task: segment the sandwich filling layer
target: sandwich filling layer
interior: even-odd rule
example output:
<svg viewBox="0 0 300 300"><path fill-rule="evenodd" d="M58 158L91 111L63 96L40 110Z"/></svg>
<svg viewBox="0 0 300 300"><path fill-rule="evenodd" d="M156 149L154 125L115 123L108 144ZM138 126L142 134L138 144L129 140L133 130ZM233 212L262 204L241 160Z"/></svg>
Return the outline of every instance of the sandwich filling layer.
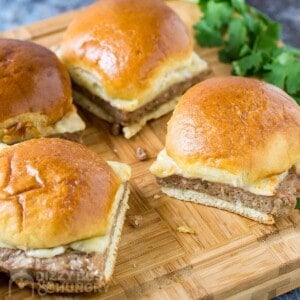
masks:
<svg viewBox="0 0 300 300"><path fill-rule="evenodd" d="M208 71L196 75L193 77L179 83L177 83L171 86L166 90L163 90L162 92L149 102L138 108L134 111L129 112L118 108L113 106L111 103L104 100L98 96L88 90L82 86L76 85L78 84L73 84L73 89L76 93L74 94L74 100L81 106L81 102L76 95L77 94L81 94L91 102L102 109L109 117L110 115L112 121L119 124L123 126L127 126L138 122L144 116L148 114L157 110L160 106L177 97L181 95L190 87L202 80L208 75Z"/></svg>
<svg viewBox="0 0 300 300"><path fill-rule="evenodd" d="M256 195L272 196L275 195L277 187L285 178L288 174L287 171L280 174L261 179L254 182L248 182L247 177L243 174L232 174L225 170L206 166L200 163L196 162L186 167L184 170L178 166L174 159L167 154L166 149L163 149L158 155L156 160L150 168L151 173L159 178L163 178L176 175L186 178L199 178L210 182L227 184L233 187L237 187Z"/></svg>
<svg viewBox="0 0 300 300"><path fill-rule="evenodd" d="M180 95L182 95L188 88L202 80L208 75L209 71L206 71L198 75L183 82L177 83L172 86L160 94L150 102L149 102L136 110L137 111L127 112L113 106L108 102L91 93L87 89L76 84L73 85L73 95L75 102L85 109L98 117L111 123L115 123L121 125L125 138L130 138L140 131L149 120L156 119L168 113L174 109L178 101Z"/></svg>
<svg viewBox="0 0 300 300"><path fill-rule="evenodd" d="M150 80L147 88L140 92L138 94L135 99L118 99L110 97L105 91L105 88L101 82L102 81L97 72L90 70L86 70L84 66L82 68L80 65L71 67L69 68L69 72L73 80L78 86L83 87L92 94L104 101L109 103L112 107L121 110L119 111L131 112L135 111L139 108L152 101L160 95L162 91L167 91L170 87L182 82L187 81L201 73L207 72L208 67L207 63L203 60L193 51L190 56L183 60L174 61L161 69L155 78Z"/></svg>
<svg viewBox="0 0 300 300"><path fill-rule="evenodd" d="M195 202L203 205L215 207L242 215L242 216L250 218L265 224L274 224L275 221L272 215L258 211L252 208L246 207L241 203L234 203L203 193L198 192L193 190L184 190L175 188L163 187L161 190L169 196L185 201Z"/></svg>
<svg viewBox="0 0 300 300"><path fill-rule="evenodd" d="M277 188L274 196L257 195L239 188L228 185L229 184L216 183L196 178L185 178L181 176L175 175L163 178L157 178L157 181L163 188L168 190L173 189L184 191L195 191L195 192L211 196L211 197L224 200L228 205L241 206L259 211L260 212L277 216L288 215L295 206L296 204L296 182L297 176L293 168Z"/></svg>
<svg viewBox="0 0 300 300"><path fill-rule="evenodd" d="M125 137L125 138L129 139L140 131L146 123L150 120L156 119L174 110L175 107L178 102L179 98L180 97L176 97L176 98L169 101L161 105L154 111L148 113L141 117L141 119L134 123L122 127L122 131ZM111 123L114 122L113 118L103 109L98 105L91 101L85 96L73 90L74 97L77 103L85 109L93 114L98 117Z"/></svg>

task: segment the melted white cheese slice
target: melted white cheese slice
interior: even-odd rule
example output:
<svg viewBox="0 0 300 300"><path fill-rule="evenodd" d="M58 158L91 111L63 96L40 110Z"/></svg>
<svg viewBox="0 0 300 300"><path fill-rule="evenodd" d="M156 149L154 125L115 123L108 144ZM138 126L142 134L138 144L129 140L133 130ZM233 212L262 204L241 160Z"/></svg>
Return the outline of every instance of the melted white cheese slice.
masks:
<svg viewBox="0 0 300 300"><path fill-rule="evenodd" d="M85 129L85 124L80 117L76 111L72 111L68 113L60 120L51 127L47 129L47 135L53 134L70 133L80 131Z"/></svg>
<svg viewBox="0 0 300 300"><path fill-rule="evenodd" d="M111 232L113 228L115 216L117 212L120 202L125 191L124 183L130 179L131 175L131 169L128 165L121 163L113 161L106 162L111 166L115 173L118 175L122 182L116 194L111 213L110 218L109 224L109 228L106 235L92 238L84 240L74 242L68 245L61 246L49 249L34 249L26 250L26 254L29 256L39 258L50 258L62 254L69 248L80 251L85 252L92 252L103 253L107 248L109 244ZM15 249L15 247L0 242L0 248L10 248Z"/></svg>
<svg viewBox="0 0 300 300"><path fill-rule="evenodd" d="M122 163L114 161L107 161L107 162L116 174L118 175L122 182L127 182L131 177L131 168L129 165Z"/></svg>
<svg viewBox="0 0 300 300"><path fill-rule="evenodd" d="M151 173L157 177L162 178L167 177L173 175L178 175L187 178L200 178L212 182L228 184L234 187L238 187L257 195L261 195L270 196L274 195L276 188L280 182L282 182L288 173L287 171L277 175L260 180L252 184L245 182L244 177L240 174L236 175L224 170L219 169L205 166L199 164L195 164L188 169L188 171L182 170L171 157L167 154L164 148L158 155L156 160L150 168Z"/></svg>
<svg viewBox="0 0 300 300"><path fill-rule="evenodd" d="M6 147L10 147L6 144L0 143L0 151L3 149L8 148Z"/></svg>
<svg viewBox="0 0 300 300"><path fill-rule="evenodd" d="M51 249L38 249L28 250L26 251L26 255L38 258L53 257L57 255L63 254L65 251L66 250L65 247L61 246L60 247L56 247Z"/></svg>

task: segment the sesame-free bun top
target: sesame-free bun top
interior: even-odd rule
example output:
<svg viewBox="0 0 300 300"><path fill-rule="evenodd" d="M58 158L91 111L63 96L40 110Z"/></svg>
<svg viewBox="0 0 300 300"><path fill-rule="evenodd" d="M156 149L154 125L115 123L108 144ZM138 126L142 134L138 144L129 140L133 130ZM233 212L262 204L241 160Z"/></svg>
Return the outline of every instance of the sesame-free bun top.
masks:
<svg viewBox="0 0 300 300"><path fill-rule="evenodd" d="M168 125L168 130L166 140L166 152L186 174L195 174L197 170L202 170L205 177L213 178L217 172L224 171L221 176L237 175L244 183L248 184L283 173L293 166L300 163L300 109L296 102L282 90L270 84L254 79L232 76L212 78L195 85L184 94L178 104ZM225 177L222 181L228 183Z"/></svg>
<svg viewBox="0 0 300 300"><path fill-rule="evenodd" d="M19 248L32 249L50 248L97 236L105 235L108 227L110 212L117 191L121 183L120 179L114 172L110 166L95 153L84 146L76 143L60 139L42 138L23 142L4 149L0 151L0 167L1 171L0 184L0 242Z"/></svg>
<svg viewBox="0 0 300 300"><path fill-rule="evenodd" d="M55 54L48 49L44 47L28 41L23 41L11 39L0 39L0 130L6 120L15 118L19 122L19 117L24 114L29 114L27 119L23 117L22 121L30 121L32 126L41 119L40 115L46 116L43 120L48 124L45 125L53 124L64 116L68 112L72 109L72 103L70 79L66 69L58 59Z"/></svg>
<svg viewBox="0 0 300 300"><path fill-rule="evenodd" d="M193 41L190 33L176 13L161 0L101 0L82 11L73 21L68 28L61 44L60 56L69 70L73 68L79 68L100 78L106 93L110 98L129 99L137 98L140 92L150 87L153 81L160 73L190 56L193 50Z"/></svg>

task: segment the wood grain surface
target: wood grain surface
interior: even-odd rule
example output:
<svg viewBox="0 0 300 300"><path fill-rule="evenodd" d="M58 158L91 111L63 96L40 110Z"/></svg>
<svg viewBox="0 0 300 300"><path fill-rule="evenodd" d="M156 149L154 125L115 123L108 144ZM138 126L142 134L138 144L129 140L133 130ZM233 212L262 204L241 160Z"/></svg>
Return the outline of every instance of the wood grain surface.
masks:
<svg viewBox="0 0 300 300"><path fill-rule="evenodd" d="M131 185L130 208L127 215L138 215L142 217L139 228L132 227L128 221L125 222L113 279L109 290L103 294L73 296L49 295L45 299L85 298L90 297L94 299L147 299L268 299L300 286L300 214L296 209L293 216L278 221L274 226L263 225L228 212L195 204L178 201L163 195L148 168L164 145L166 124L171 114L149 123L141 133L129 141L120 136L116 137L110 135L108 125L83 111L84 117L88 125L84 135L84 144L107 160L116 160L130 164L134 170ZM31 40L51 48L59 44L65 28L78 12L74 11L57 17L0 34L1 37L6 37ZM200 17L198 8L194 5L177 1L168 1L169 5L176 10L189 27ZM197 52L209 62L216 76L230 74L230 66L219 63L216 49L197 48ZM30 290L13 287L10 296L7 277L0 275L0 299L32 299ZM143 147L148 152L150 159L144 162L138 161L135 155L136 147ZM181 233L176 230L180 226L187 226L194 230L194 234ZM34 297L40 297L36 292Z"/></svg>

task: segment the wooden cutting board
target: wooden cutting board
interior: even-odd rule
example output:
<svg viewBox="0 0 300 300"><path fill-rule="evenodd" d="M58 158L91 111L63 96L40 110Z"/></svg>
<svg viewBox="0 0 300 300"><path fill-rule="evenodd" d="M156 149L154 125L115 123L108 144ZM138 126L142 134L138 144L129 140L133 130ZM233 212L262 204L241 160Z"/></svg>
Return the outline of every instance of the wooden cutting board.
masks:
<svg viewBox="0 0 300 300"><path fill-rule="evenodd" d="M131 183L130 209L128 215L142 216L139 228L133 228L128 221L125 222L112 284L107 293L89 295L94 298L117 299L135 298L170 299L223 299L228 297L234 299L267 299L286 292L300 286L300 211L295 211L293 216L280 220L275 226L266 226L228 212L195 204L178 201L162 195L154 177L149 173L148 168L164 145L166 126L170 114L149 124L139 135L128 141L121 137L114 137L109 134L108 125L104 122L97 120L89 114L84 114L88 126L84 134L84 144L107 160L117 160L130 164L133 169L133 177ZM59 44L64 30L77 12L75 11L57 17L0 34L1 37L7 37L31 40L49 47ZM173 7L190 27L201 16L196 5L175 1L168 1L169 6ZM217 76L230 74L230 66L219 63L216 49L197 48L197 52L208 61ZM21 290L15 287L11 290L13 299L31 298L31 291L27 289ZM145 162L139 162L135 156L135 150L138 146L146 149L151 159ZM0 299L8 297L8 279L1 275L0 280ZM188 226L194 230L195 234L180 233L176 230L180 226ZM56 295L57 299L63 299Z"/></svg>

